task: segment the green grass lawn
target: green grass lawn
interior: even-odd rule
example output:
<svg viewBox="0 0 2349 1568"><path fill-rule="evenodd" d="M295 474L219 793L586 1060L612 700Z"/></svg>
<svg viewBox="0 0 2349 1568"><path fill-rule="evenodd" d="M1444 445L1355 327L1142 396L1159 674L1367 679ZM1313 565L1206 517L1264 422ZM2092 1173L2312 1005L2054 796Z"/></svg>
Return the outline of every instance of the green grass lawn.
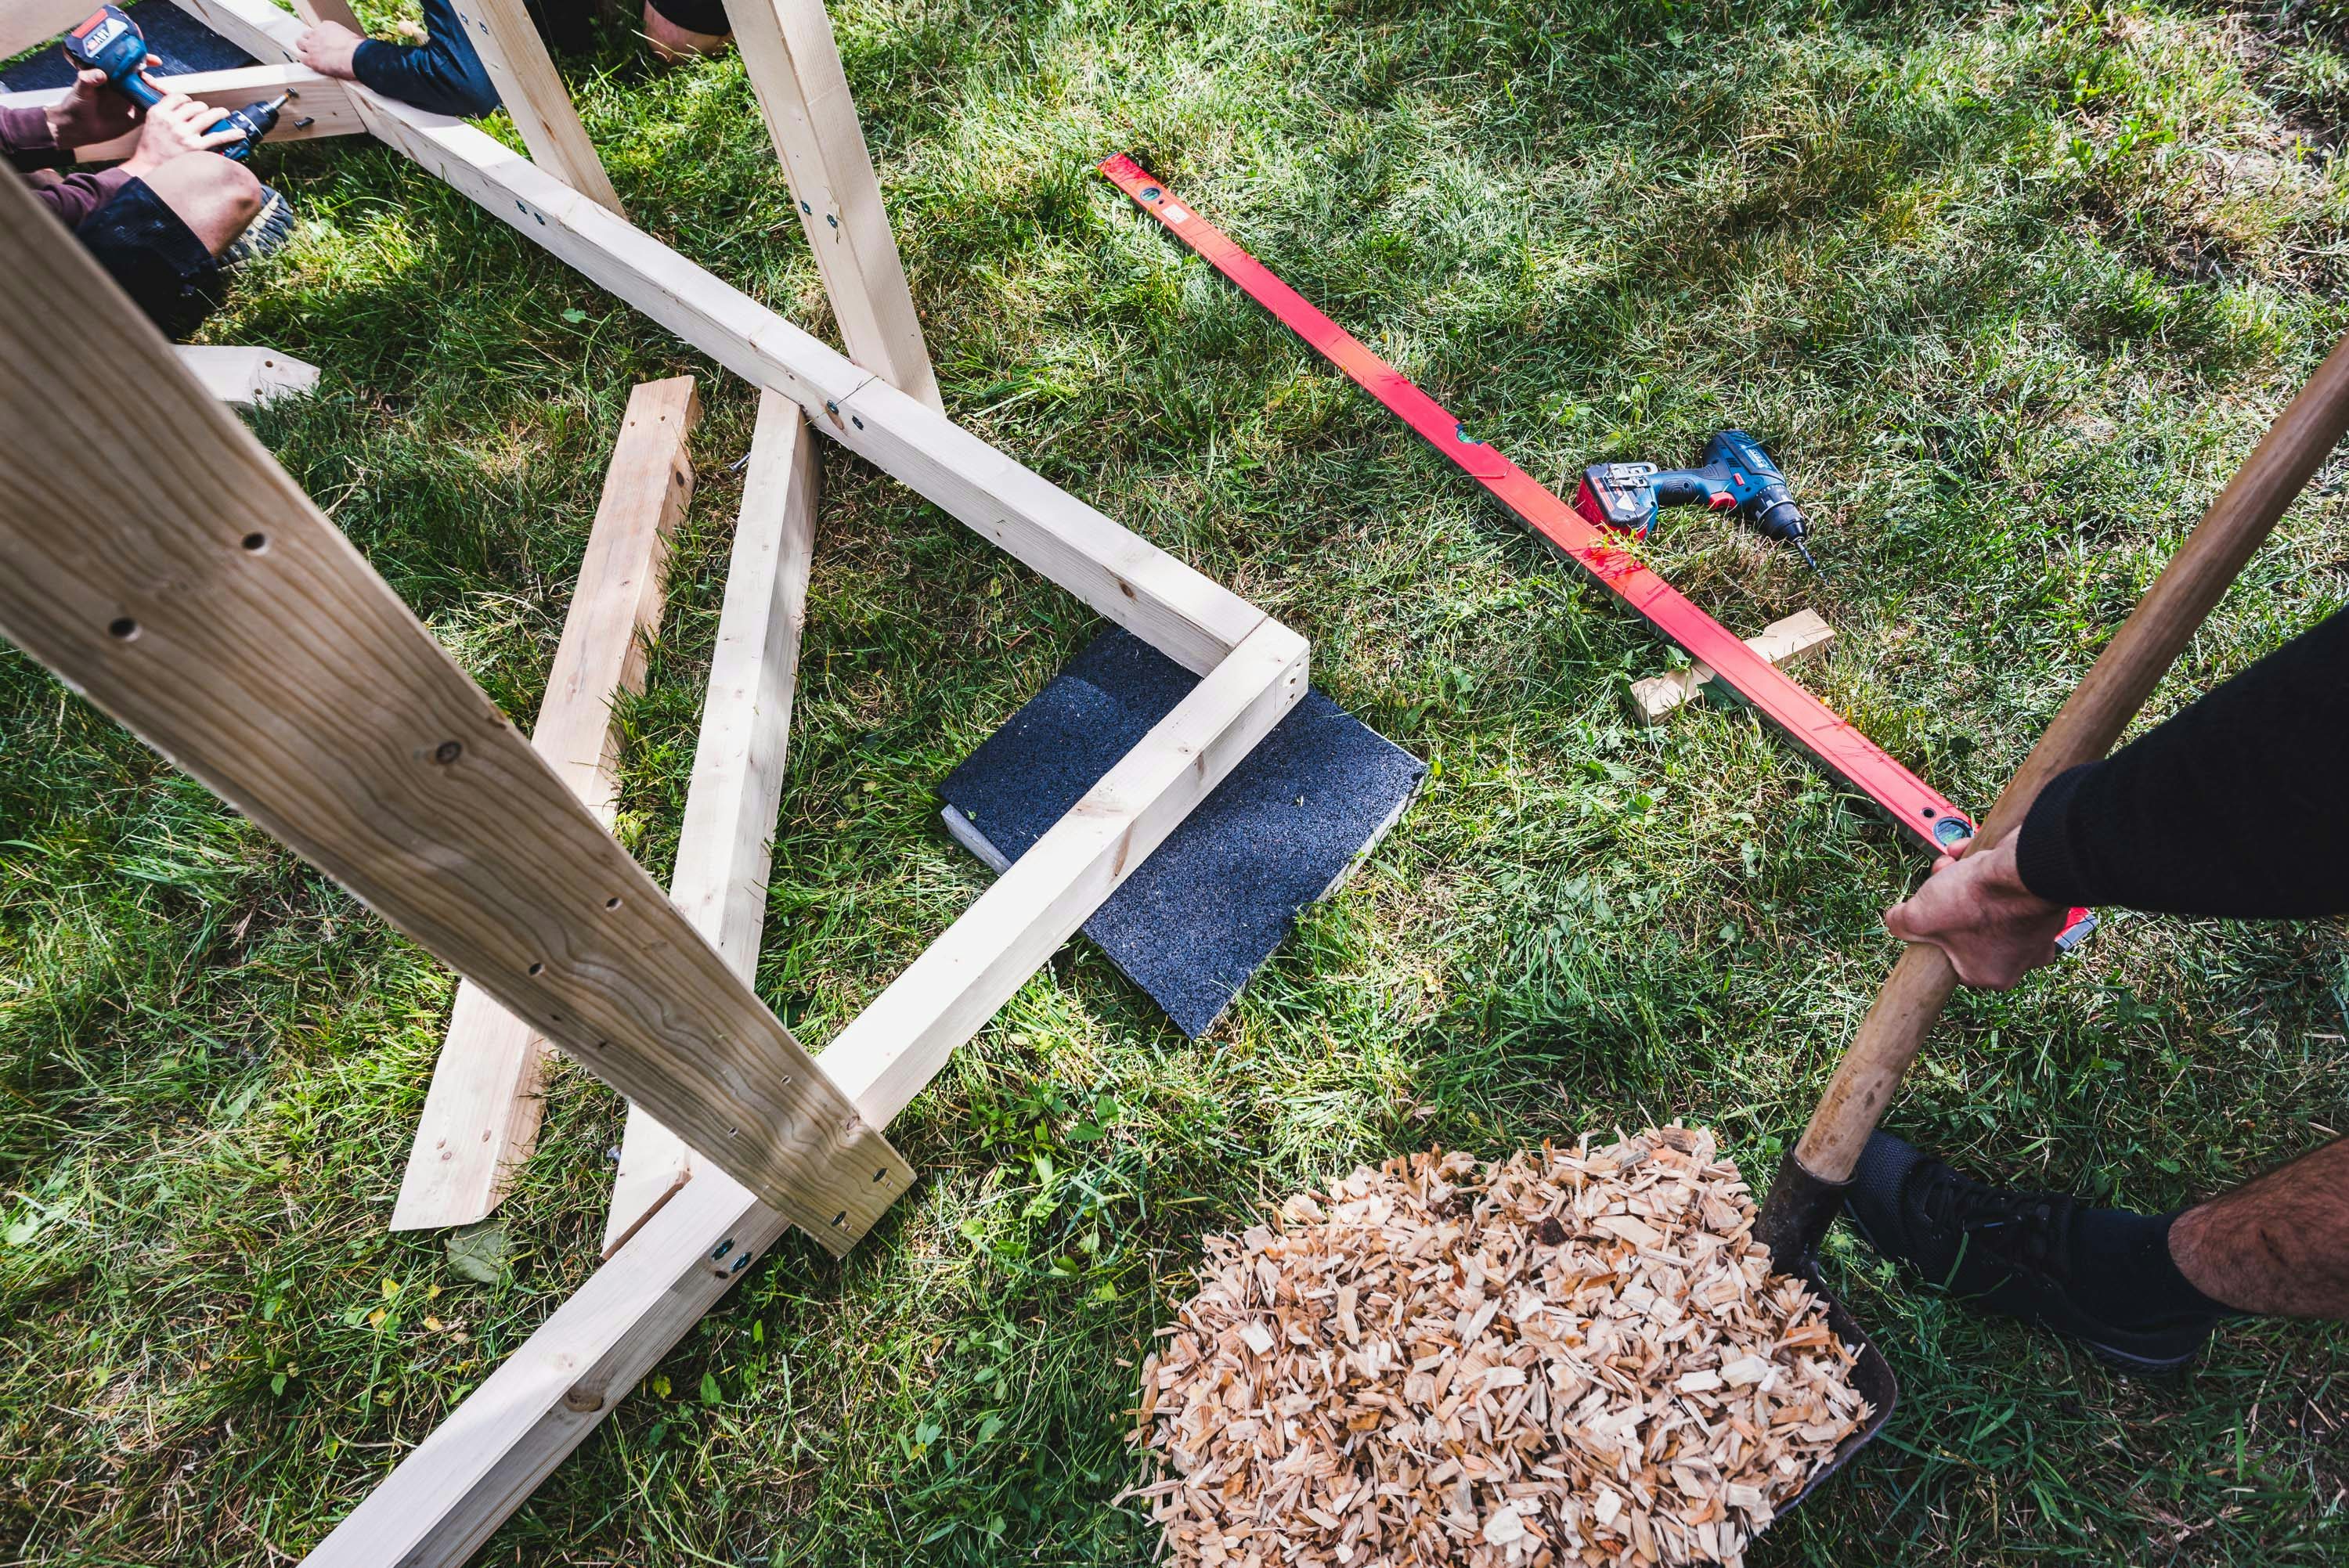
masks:
<svg viewBox="0 0 2349 1568"><path fill-rule="evenodd" d="M1081 939L1029 984L891 1131L924 1179L845 1264L781 1246L497 1535L483 1562L582 1563L1142 1563L1155 1543L1123 1489L1134 1366L1213 1231L1357 1162L1438 1141L1484 1153L1687 1114L1764 1180L1895 954L1877 915L1922 869L1893 831L1743 716L1708 707L1647 733L1620 717L1620 685L1666 663L1653 638L1092 172L1126 150L1530 470L1560 487L1598 458L1684 461L1723 423L1764 432L1815 518L1826 583L1726 521L1668 513L1655 552L1670 578L1741 632L1810 604L1839 633L1805 681L1951 796L1983 807L2191 521L2349 318L2349 184L2332 159L2349 99L2349 47L2332 14L2168 5L1255 0L878 0L835 16L951 413L1034 467L1311 635L1319 685L1435 768L1427 793L1341 898L1316 912L1208 1040L1186 1043ZM505 1209L511 1267L490 1284L385 1224L452 993L450 974L12 651L0 652L0 1559L47 1563L278 1563L309 1547L592 1269L620 1107L585 1074L559 1072L538 1157ZM674 852L753 395L394 154L347 139L263 155L303 219L290 252L243 279L211 339L272 344L325 367L320 397L258 416L260 435L510 714L534 712L629 384L688 369L704 377L699 475L647 695L629 704L624 838L665 879ZM1756 1564L2349 1563L2349 1337L2288 1323L2230 1328L2201 1368L2172 1382L2121 1377L2054 1339L1971 1317L1837 1238L1830 1270L1894 1357L1907 1398L1883 1441L1756 1549ZM832 449L760 991L818 1047L985 885L936 823L936 783L1099 629L1085 609L836 448ZM1978 1167L2158 1209L2209 1192L2344 1129L2344 931L2116 916L2082 958L2007 996L1961 999L1891 1122ZM737 62L650 75L620 43L567 72L637 222L795 318L827 330L819 284ZM2154 702L2163 711L2349 600L2349 469L2335 465L2251 566Z"/></svg>

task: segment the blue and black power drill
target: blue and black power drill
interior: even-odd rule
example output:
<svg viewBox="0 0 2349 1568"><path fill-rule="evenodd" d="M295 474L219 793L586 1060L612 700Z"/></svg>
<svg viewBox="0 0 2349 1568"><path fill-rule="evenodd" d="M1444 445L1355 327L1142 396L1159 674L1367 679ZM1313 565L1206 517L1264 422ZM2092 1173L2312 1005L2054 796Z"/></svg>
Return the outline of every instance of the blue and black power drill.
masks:
<svg viewBox="0 0 2349 1568"><path fill-rule="evenodd" d="M161 95L145 77L149 50L139 25L121 9L108 4L69 32L61 44L67 57L78 69L104 71L110 86L143 109L152 109L161 99ZM222 156L240 161L249 159L265 136L276 126L285 104L295 95L290 89L277 98L255 102L228 112L206 129L208 132L232 128L243 133L243 139L216 149Z"/></svg>
<svg viewBox="0 0 2349 1568"><path fill-rule="evenodd" d="M1661 507L1701 502L1713 511L1731 511L1767 538L1792 544L1816 573L1819 569L1804 542L1807 531L1805 516L1793 501L1783 475L1761 444L1752 436L1734 429L1718 432L1706 446L1702 468L1664 470L1651 463L1603 463L1586 468L1574 504L1577 511L1594 523L1646 536Z"/></svg>

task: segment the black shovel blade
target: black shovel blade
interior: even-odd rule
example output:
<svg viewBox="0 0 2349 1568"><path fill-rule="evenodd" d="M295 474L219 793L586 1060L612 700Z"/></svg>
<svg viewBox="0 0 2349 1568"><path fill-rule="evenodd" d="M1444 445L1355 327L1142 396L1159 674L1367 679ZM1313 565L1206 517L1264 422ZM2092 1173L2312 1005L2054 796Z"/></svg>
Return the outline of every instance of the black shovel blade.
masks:
<svg viewBox="0 0 2349 1568"><path fill-rule="evenodd" d="M1826 1305L1828 1327L1846 1344L1858 1351L1853 1372L1854 1386L1872 1411L1867 1420L1838 1445L1829 1461L1816 1471L1793 1499L1775 1511L1781 1516L1793 1510L1823 1486L1881 1430L1898 1403L1898 1383L1889 1361L1841 1302L1821 1281L1815 1267L1803 1269L1799 1275Z"/></svg>

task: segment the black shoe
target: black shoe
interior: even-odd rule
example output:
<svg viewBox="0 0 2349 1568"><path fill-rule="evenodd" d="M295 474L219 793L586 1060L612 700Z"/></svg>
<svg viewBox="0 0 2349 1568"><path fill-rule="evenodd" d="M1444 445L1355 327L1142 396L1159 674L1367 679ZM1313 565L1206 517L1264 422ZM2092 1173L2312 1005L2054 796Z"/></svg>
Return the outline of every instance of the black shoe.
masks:
<svg viewBox="0 0 2349 1568"><path fill-rule="evenodd" d="M1892 1135L1879 1131L1871 1137L1856 1169L1845 1212L1878 1254L1912 1264L1930 1282L1976 1306L2034 1323L2080 1340L2106 1359L2135 1371L2168 1371L2183 1366L2196 1357L2212 1332L2216 1317L2198 1315L2140 1323L2118 1321L2111 1313L2093 1310L2079 1298L2073 1224L2082 1206L2067 1194L1995 1188L1974 1181Z"/></svg>

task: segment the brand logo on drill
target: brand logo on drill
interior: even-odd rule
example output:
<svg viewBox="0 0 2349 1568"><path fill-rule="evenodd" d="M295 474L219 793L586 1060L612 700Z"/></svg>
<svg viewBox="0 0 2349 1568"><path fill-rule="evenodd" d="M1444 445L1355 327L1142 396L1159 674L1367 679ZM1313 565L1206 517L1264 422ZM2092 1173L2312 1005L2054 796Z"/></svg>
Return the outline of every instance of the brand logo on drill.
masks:
<svg viewBox="0 0 2349 1568"><path fill-rule="evenodd" d="M92 57L98 56L118 39L129 31L129 23L119 15L108 15L102 19L97 27L84 36L82 43L86 53Z"/></svg>

